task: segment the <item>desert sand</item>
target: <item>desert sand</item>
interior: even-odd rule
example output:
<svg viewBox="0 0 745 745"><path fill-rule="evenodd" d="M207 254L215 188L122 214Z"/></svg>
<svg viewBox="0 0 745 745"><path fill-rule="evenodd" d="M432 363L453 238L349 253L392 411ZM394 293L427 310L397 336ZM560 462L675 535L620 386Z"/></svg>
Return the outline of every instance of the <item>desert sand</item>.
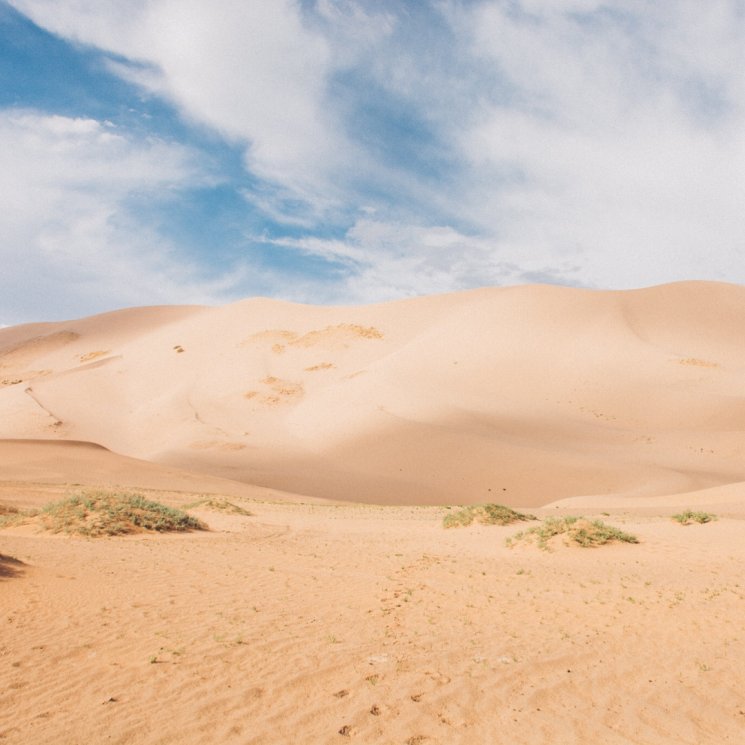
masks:
<svg viewBox="0 0 745 745"><path fill-rule="evenodd" d="M313 307L255 298L224 307L132 308L78 320L0 329L0 506L27 510L84 490L132 490L177 508L217 495L253 513L249 516L192 507L209 531L89 538L44 532L33 522L0 529L0 741L11 743L620 743L745 743L745 344L745 287L691 281L624 293L540 286L486 289L365 307ZM554 539L549 550L506 542L526 525L442 527L451 505L498 502L545 517L580 513L632 532L641 542L580 549ZM670 518L687 507L717 514L714 522L683 526Z"/></svg>

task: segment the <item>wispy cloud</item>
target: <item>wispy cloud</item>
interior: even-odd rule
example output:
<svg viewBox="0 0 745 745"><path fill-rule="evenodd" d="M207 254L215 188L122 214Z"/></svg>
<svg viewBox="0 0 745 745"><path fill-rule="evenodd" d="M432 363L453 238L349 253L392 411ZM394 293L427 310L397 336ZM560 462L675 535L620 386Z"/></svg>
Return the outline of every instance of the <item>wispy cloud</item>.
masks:
<svg viewBox="0 0 745 745"><path fill-rule="evenodd" d="M341 303L372 302L493 285L545 282L571 284L580 268L569 261L558 260L554 257L549 265L542 258L528 259L519 263L500 258L492 241L462 233L450 227L414 225L361 217L341 239L297 238L264 239L267 243L335 263L341 270L331 279L332 285L316 282L312 288L303 283L288 288L290 299L307 300L309 290L323 301Z"/></svg>
<svg viewBox="0 0 745 745"><path fill-rule="evenodd" d="M183 302L190 293L196 302L218 298L226 280L205 281L199 266L185 262L175 247L154 227L142 223L127 205L133 197L165 201L182 186L210 178L185 148L157 140L133 141L105 122L25 111L0 111L0 199L4 206L0 227L0 258L5 268L0 275L0 317L4 321L43 320L51 315L75 316L97 308L164 302Z"/></svg>
<svg viewBox="0 0 745 745"><path fill-rule="evenodd" d="M473 53L492 63L509 85L510 94L506 101L486 101L476 121L457 138L477 184L506 177L507 184L481 190L481 209L472 215L518 255L576 256L586 283L625 286L698 276L745 279L733 258L741 247L745 220L737 205L745 198L743 118L742 58L743 20L734 3L716 2L706 6L684 3L658 10L644 3L569 2L556 4L525 3L521 13L500 4L484 4L458 20L461 36ZM718 61L704 60L703 47Z"/></svg>
<svg viewBox="0 0 745 745"><path fill-rule="evenodd" d="M57 153L59 169L28 175L17 199L30 199L40 180L48 215L43 232L22 204L7 228L49 255L69 245L94 264L95 245L128 247L154 277L163 277L162 261L191 267L183 272L168 270L170 282L153 281L154 292L179 298L259 292L305 301L357 302L498 283L545 281L607 287L630 287L687 278L744 280L745 183L745 13L739 0L683 1L662 5L639 0L441 0L417 3L300 0L135 0L11 0L11 4L47 30L98 54L102 65L142 95L174 107L186 131L202 133L198 144L182 137L147 139L146 126L128 134L124 122L82 124L68 115L63 127L91 127L91 131L52 136L53 111L33 115L42 150ZM177 201L182 190L204 182L205 169L195 166L195 149L209 158L211 137L238 152L243 178L225 178L236 195L232 244L221 253L221 272L204 273L214 247L190 247L189 262L169 228L132 209L132 194L167 192ZM74 184L67 214L61 207L67 168L87 176L90 189ZM5 113L4 145L23 137ZM33 164L41 151L17 150ZM120 163L126 176L111 174L110 162ZM143 246L164 245L162 257Z"/></svg>
<svg viewBox="0 0 745 745"><path fill-rule="evenodd" d="M322 208L331 197L329 174L333 173L342 135L324 107L325 85L330 69L330 50L326 39L303 24L297 4L288 0L224 0L218 4L196 0L157 0L123 4L114 0L58 3L54 0L14 0L13 5L53 32L119 56L107 63L112 71L175 104L186 117L244 145L246 166L256 175Z"/></svg>

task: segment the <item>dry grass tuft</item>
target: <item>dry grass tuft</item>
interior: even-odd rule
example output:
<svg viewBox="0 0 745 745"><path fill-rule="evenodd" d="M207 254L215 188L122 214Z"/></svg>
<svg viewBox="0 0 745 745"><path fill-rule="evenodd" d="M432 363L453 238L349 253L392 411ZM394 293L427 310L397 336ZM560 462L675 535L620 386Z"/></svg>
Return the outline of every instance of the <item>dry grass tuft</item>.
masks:
<svg viewBox="0 0 745 745"><path fill-rule="evenodd" d="M15 507L10 505L0 504L0 529L22 523L27 515L25 514Z"/></svg>
<svg viewBox="0 0 745 745"><path fill-rule="evenodd" d="M519 521L536 520L535 516L518 512L506 506L495 504L465 506L456 512L449 513L443 520L443 527L448 528L469 526L475 521L487 525L507 525Z"/></svg>
<svg viewBox="0 0 745 745"><path fill-rule="evenodd" d="M593 547L613 542L638 543L638 538L622 531L599 520L591 521L582 517L566 516L564 517L550 517L537 526L518 533L507 540L507 545L511 546L519 542L534 542L542 549L548 549L550 540L557 536L562 535L566 545L577 545L583 547Z"/></svg>
<svg viewBox="0 0 745 745"><path fill-rule="evenodd" d="M0 503L0 516L12 515L20 513L19 511L15 506L7 505Z"/></svg>

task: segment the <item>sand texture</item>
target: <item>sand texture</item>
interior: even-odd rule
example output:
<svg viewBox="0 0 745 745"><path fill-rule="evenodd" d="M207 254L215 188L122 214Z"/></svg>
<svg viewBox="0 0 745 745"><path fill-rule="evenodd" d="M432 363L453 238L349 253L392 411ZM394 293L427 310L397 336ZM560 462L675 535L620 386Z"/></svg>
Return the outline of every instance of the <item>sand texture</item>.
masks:
<svg viewBox="0 0 745 745"><path fill-rule="evenodd" d="M116 745L342 743L394 745L523 744L702 745L745 741L745 287L695 281L629 292L603 292L540 286L480 290L359 308L323 308L254 299L219 308L137 308L74 321L0 329L0 743L12 745L112 743ZM43 515L15 517L70 495L132 491L200 518L209 529L93 538L43 530ZM553 537L544 549L515 535L557 517L582 514L634 535L640 541L583 548ZM516 524L444 528L457 504L509 504L539 518ZM687 508L717 515L710 523L682 525L671 517Z"/></svg>

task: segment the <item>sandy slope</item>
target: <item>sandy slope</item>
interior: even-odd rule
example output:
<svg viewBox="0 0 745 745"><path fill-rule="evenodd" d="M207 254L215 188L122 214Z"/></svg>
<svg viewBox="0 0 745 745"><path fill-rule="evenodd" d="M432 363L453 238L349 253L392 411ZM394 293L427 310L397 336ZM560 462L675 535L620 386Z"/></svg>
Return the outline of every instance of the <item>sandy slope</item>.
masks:
<svg viewBox="0 0 745 745"><path fill-rule="evenodd" d="M497 500L516 505L534 505L582 495L653 496L706 489L745 480L745 287L693 281L630 292L601 292L542 286L481 290L360 308L322 308L255 299L220 308L136 308L77 321L0 329L0 437L73 439L96 442L124 455L303 494L380 503L446 503Z"/></svg>
<svg viewBox="0 0 745 745"><path fill-rule="evenodd" d="M296 496L243 483L160 465L116 454L95 443L51 440L0 440L0 503L20 509L33 508L83 489L94 489L128 491L144 489L157 494L176 505L193 499L193 495L218 495L243 498L297 500Z"/></svg>

